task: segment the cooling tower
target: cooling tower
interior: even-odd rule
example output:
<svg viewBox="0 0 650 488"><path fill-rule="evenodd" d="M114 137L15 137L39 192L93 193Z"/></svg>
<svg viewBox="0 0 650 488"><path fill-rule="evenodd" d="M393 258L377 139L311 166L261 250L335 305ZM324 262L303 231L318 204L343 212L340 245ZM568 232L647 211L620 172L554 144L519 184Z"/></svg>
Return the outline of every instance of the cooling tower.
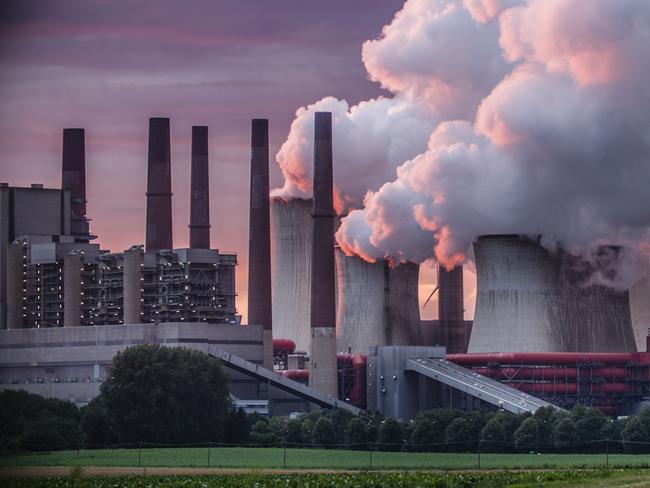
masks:
<svg viewBox="0 0 650 488"><path fill-rule="evenodd" d="M388 340L390 345L414 345L421 344L420 331L420 321L418 295L419 265L414 263L403 263L396 266L388 267L386 282L387 292L388 322Z"/></svg>
<svg viewBox="0 0 650 488"><path fill-rule="evenodd" d="M336 252L337 288L337 316L336 323L338 351L367 354L370 346L383 346L388 345L387 336L388 316L385 304L387 291L386 286L386 280L387 270L385 261L379 260L373 264L355 256L347 256L337 247Z"/></svg>
<svg viewBox="0 0 650 488"><path fill-rule="evenodd" d="M271 238L272 280L272 311L273 337L294 340L297 351L308 352L310 343L310 299L311 263L313 222L311 216L312 199L297 199L285 200L275 196L271 201Z"/></svg>
<svg viewBox="0 0 650 488"><path fill-rule="evenodd" d="M190 248L209 249L210 245L209 189L208 126L192 126L191 162L191 184L189 238Z"/></svg>
<svg viewBox="0 0 650 488"><path fill-rule="evenodd" d="M603 286L585 284L584 262L562 251L552 254L535 241L515 235L481 236L474 245L477 274L477 297L475 315L468 352L636 352L631 320L628 293L614 290Z"/></svg>
<svg viewBox="0 0 650 488"><path fill-rule="evenodd" d="M647 259L643 264L643 278L629 289L631 316L637 351L642 352L646 352L646 340L650 327L650 264Z"/></svg>

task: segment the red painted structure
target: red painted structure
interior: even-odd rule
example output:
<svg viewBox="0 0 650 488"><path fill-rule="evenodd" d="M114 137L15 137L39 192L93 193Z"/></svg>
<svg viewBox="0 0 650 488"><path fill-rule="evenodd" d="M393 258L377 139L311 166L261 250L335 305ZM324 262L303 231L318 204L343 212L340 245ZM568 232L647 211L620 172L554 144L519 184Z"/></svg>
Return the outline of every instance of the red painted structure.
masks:
<svg viewBox="0 0 650 488"><path fill-rule="evenodd" d="M446 356L448 360L525 392L538 396L554 404L569 408L578 403L596 407L611 415L621 414L625 404L634 402L650 393L650 353L525 353L494 353L450 354Z"/></svg>
<svg viewBox="0 0 650 488"><path fill-rule="evenodd" d="M366 387L367 356L362 354L339 353L337 356L337 362L339 399L363 409L366 408ZM298 382L308 384L309 374L309 370L286 370L278 371L281 375ZM284 339L274 339L274 354L291 349L291 353L295 349L295 345L292 340Z"/></svg>

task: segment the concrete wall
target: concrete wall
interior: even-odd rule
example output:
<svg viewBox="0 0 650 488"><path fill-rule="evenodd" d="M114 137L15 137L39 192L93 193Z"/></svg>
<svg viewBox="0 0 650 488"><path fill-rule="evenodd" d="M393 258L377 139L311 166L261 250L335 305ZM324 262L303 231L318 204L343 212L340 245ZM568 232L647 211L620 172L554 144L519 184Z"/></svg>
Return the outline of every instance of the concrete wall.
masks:
<svg viewBox="0 0 650 488"><path fill-rule="evenodd" d="M385 270L385 263L382 259L374 263L370 263L354 256L347 256L337 248L336 253L337 281L337 315L336 320L337 346L338 352L347 352L349 347L352 353L358 353L367 354L370 347L387 345L387 316L385 302L386 289Z"/></svg>
<svg viewBox="0 0 650 488"><path fill-rule="evenodd" d="M194 323L165 323L161 324L134 324L123 326L75 327L9 330L0 331L0 388L22 389L32 393L73 401L78 404L84 404L98 394L102 381L107 377L107 369L116 353L132 345L149 343L192 348L207 352L208 345L215 345L257 364L262 363L262 331L260 326L241 326ZM229 372L231 392L237 397L246 399L257 398L258 386L254 380L235 372Z"/></svg>
<svg viewBox="0 0 650 488"><path fill-rule="evenodd" d="M275 197L271 202L271 242L273 321L273 338L288 338L294 341L298 351L308 351L310 343L310 305L312 234L313 226L311 215L311 200L301 199L283 200Z"/></svg>
<svg viewBox="0 0 650 488"><path fill-rule="evenodd" d="M517 236L488 236L480 238L474 245L477 273L477 297L475 315L468 352L635 352L636 348L631 321L628 292L622 292L596 285L588 285L579 271L581 267L578 259L563 252L552 254L536 242Z"/></svg>

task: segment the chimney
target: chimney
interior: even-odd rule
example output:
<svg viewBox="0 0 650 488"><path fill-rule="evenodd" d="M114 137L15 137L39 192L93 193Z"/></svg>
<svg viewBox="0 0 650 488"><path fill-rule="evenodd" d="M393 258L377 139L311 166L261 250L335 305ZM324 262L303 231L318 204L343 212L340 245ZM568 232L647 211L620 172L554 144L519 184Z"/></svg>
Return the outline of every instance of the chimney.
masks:
<svg viewBox="0 0 650 488"><path fill-rule="evenodd" d="M263 325L263 366L268 369L273 370L271 271L270 248L269 170L268 119L252 119L251 158L249 240L248 323Z"/></svg>
<svg viewBox="0 0 650 488"><path fill-rule="evenodd" d="M146 241L146 251L154 251L173 248L172 239L172 202L171 179L170 144L170 123L169 118L149 118L149 125L148 165L147 188Z"/></svg>
<svg viewBox="0 0 650 488"><path fill-rule="evenodd" d="M438 313L440 328L441 343L446 346L448 354L462 353L466 353L469 338L466 335L466 330L464 322L463 272L462 265L455 266L450 272L443 266L439 264L438 271Z"/></svg>
<svg viewBox="0 0 650 488"><path fill-rule="evenodd" d="M71 234L75 236L86 237L86 243L89 239L89 226L86 217L86 197L85 174L85 133L83 128L69 128L63 130L62 173L62 189L68 191L70 195Z"/></svg>
<svg viewBox="0 0 650 488"><path fill-rule="evenodd" d="M310 386L335 398L338 396L337 379L336 338L335 326L336 320L334 242L333 174L332 159L332 127L331 112L316 112L315 118L314 162L313 175L313 208L312 215L314 226L313 231L311 293L311 317Z"/></svg>
<svg viewBox="0 0 650 488"><path fill-rule="evenodd" d="M190 213L191 211L189 230L190 228L190 248L210 249L209 189L208 135L208 127L204 126L192 126L192 133L191 164L191 192Z"/></svg>

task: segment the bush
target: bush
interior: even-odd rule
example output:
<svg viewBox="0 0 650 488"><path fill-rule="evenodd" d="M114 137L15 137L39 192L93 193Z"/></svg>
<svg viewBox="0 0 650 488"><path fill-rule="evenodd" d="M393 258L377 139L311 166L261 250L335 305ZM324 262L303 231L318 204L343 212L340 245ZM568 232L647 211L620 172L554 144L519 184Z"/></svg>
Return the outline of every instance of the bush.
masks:
<svg viewBox="0 0 650 488"><path fill-rule="evenodd" d="M277 444L277 440L276 436L269 426L268 422L262 420L258 420L253 426L252 430L250 434L250 439L251 443L255 445L266 446L273 446Z"/></svg>

